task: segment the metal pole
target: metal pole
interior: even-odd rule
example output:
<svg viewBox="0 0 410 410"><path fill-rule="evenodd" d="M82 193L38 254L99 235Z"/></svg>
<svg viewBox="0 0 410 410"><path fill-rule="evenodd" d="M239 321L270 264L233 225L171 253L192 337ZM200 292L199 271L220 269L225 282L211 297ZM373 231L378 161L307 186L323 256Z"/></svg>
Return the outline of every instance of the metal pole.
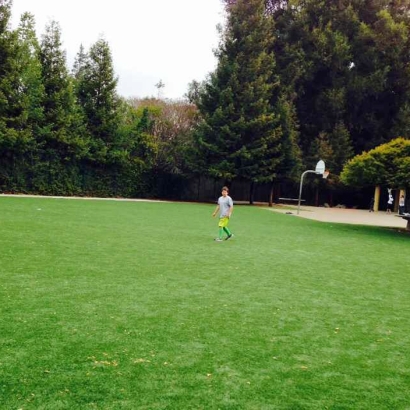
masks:
<svg viewBox="0 0 410 410"><path fill-rule="evenodd" d="M310 173L315 173L317 172L312 170L308 170L304 172L303 172L301 176L300 185L299 195L298 202L297 215L299 215L300 209L301 199L302 193L303 179L305 175L305 174Z"/></svg>

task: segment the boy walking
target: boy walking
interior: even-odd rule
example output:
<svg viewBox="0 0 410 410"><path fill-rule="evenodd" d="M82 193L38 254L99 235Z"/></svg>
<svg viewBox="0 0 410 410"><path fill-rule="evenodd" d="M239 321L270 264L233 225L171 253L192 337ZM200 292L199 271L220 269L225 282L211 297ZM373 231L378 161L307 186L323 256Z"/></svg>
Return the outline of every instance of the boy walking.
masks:
<svg viewBox="0 0 410 410"><path fill-rule="evenodd" d="M225 232L228 236L224 239L227 240L232 239L233 235L228 228L229 219L232 213L233 209L233 203L232 199L228 194L228 189L225 185L222 189L222 196L218 200L218 204L215 210L211 216L215 217L219 210L219 221L218 225L219 229L219 236L214 240L220 243L223 239L223 233Z"/></svg>

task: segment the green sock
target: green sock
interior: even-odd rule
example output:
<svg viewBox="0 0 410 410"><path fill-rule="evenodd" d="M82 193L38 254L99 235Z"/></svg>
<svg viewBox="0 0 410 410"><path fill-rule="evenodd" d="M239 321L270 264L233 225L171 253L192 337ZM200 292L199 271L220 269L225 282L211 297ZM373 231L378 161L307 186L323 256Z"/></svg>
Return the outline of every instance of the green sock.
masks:
<svg viewBox="0 0 410 410"><path fill-rule="evenodd" d="M226 227L223 228L223 229L226 233L229 237L231 234L230 230Z"/></svg>
<svg viewBox="0 0 410 410"><path fill-rule="evenodd" d="M219 231L219 239L222 239L223 235L224 228L220 228Z"/></svg>

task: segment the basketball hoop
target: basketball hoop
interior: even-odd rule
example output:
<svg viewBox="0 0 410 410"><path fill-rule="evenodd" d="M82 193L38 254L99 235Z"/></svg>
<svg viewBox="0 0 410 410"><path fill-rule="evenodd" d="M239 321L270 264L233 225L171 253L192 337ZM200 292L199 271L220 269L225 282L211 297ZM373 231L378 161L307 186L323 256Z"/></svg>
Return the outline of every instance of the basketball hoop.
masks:
<svg viewBox="0 0 410 410"><path fill-rule="evenodd" d="M324 171L322 175L323 179L326 179L328 177L329 173L329 171Z"/></svg>
<svg viewBox="0 0 410 410"><path fill-rule="evenodd" d="M315 170L316 174L323 174L325 171L325 162L323 160L319 160L317 164Z"/></svg>

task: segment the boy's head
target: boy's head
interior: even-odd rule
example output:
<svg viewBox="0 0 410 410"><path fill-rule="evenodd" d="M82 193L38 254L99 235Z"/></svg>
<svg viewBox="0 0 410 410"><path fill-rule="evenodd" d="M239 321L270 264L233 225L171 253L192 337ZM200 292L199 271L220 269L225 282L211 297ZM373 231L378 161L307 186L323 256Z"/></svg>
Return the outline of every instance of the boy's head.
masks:
<svg viewBox="0 0 410 410"><path fill-rule="evenodd" d="M223 188L222 186L222 194L223 196L227 196L229 191L228 187L224 186Z"/></svg>

